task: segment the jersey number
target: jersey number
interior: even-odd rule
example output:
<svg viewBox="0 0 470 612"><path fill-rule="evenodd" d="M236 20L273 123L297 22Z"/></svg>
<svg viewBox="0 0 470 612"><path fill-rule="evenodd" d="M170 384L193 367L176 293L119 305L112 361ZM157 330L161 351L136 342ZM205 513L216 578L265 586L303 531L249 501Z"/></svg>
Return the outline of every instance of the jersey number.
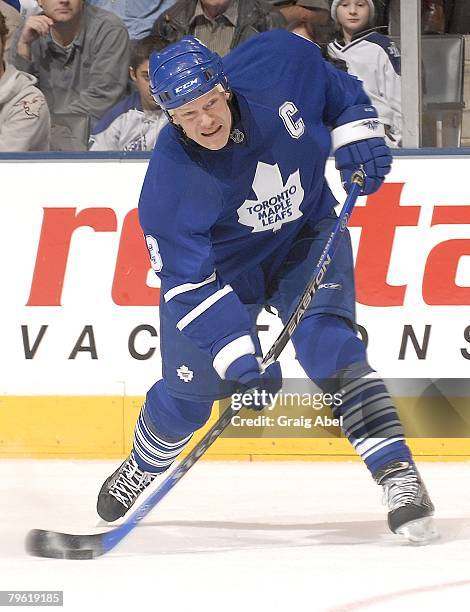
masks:
<svg viewBox="0 0 470 612"><path fill-rule="evenodd" d="M146 235L145 237L150 257L151 265L153 269L157 273L162 270L163 264L161 256L159 250L157 241L154 237L150 235Z"/></svg>
<svg viewBox="0 0 470 612"><path fill-rule="evenodd" d="M292 117L298 112L296 105L290 101L285 101L279 108L279 115L283 121L285 126L289 133L292 137L298 139L305 132L305 127L303 119L301 118L296 121L294 121Z"/></svg>

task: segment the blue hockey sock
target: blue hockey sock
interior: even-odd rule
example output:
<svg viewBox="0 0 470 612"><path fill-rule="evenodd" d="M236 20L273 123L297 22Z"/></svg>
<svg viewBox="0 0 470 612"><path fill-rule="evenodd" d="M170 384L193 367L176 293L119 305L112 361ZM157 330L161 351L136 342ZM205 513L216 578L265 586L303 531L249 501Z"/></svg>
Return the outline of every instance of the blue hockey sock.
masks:
<svg viewBox="0 0 470 612"><path fill-rule="evenodd" d="M404 433L393 402L383 382L367 363L365 346L355 334L350 324L343 318L335 315L314 313L304 319L293 336L297 357L308 376L325 392L334 393L342 391L342 403L333 410L335 418L342 417L344 433L373 475L387 464L394 461L405 461L412 462L411 453L405 442Z"/></svg>
<svg viewBox="0 0 470 612"><path fill-rule="evenodd" d="M173 397L168 394L165 383L161 379L148 392L135 427L134 436L134 454L136 462L142 470L155 473L160 473L168 469L176 458L189 442L193 433L206 422L210 414L212 403L204 403L192 402Z"/></svg>
<svg viewBox="0 0 470 612"><path fill-rule="evenodd" d="M170 441L161 436L154 428L147 413L147 403L145 402L142 408L134 430L134 455L137 463L142 470L155 473L160 473L168 469L176 458L185 447L192 437L192 434L178 441Z"/></svg>
<svg viewBox="0 0 470 612"><path fill-rule="evenodd" d="M364 365L360 366L363 375L356 377L360 372L349 371L347 378L343 378L341 388L342 400L341 405L334 409L335 418L341 416L343 421L343 431L357 452L364 461L373 476L382 468L394 461L406 461L412 463L411 453L405 442L403 429L392 400L382 379L369 367ZM364 373L364 366L369 371Z"/></svg>

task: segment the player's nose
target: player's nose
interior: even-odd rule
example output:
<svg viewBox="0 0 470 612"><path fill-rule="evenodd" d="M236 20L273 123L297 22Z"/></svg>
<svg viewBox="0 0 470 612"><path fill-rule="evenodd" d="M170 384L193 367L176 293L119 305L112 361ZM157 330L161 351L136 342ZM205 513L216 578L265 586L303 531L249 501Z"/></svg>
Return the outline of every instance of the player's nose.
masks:
<svg viewBox="0 0 470 612"><path fill-rule="evenodd" d="M200 120L200 124L202 128L210 127L212 124L213 120L211 116L207 113L205 112L201 114Z"/></svg>

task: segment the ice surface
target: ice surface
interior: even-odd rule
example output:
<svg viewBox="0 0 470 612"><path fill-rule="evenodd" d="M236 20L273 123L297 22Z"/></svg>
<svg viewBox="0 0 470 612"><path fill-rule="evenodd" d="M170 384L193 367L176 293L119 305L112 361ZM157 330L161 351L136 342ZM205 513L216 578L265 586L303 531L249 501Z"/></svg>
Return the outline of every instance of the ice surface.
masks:
<svg viewBox="0 0 470 612"><path fill-rule="evenodd" d="M103 531L95 511L96 495L104 479L119 462L1 460L0 465L0 590L64 590L64 611L92 610L137 612L144 609L249 612L371 610L470 610L470 465L466 463L420 463L420 469L437 508L436 519L442 538L428 547L412 547L387 530L385 509L381 504L381 492L361 463L267 462L241 463L200 462L125 540L113 552L93 561L52 560L29 557L23 550L24 535L33 527L81 534Z"/></svg>

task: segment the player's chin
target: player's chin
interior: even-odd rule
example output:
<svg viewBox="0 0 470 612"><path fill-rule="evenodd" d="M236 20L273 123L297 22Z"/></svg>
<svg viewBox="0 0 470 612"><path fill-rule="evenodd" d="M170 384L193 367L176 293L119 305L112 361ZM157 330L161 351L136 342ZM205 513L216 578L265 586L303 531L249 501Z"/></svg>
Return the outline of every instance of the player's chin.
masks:
<svg viewBox="0 0 470 612"><path fill-rule="evenodd" d="M211 150L219 150L226 146L229 138L229 130L224 128L224 126L220 126L216 131L210 134L206 134L202 133L198 136L198 142L203 146Z"/></svg>

